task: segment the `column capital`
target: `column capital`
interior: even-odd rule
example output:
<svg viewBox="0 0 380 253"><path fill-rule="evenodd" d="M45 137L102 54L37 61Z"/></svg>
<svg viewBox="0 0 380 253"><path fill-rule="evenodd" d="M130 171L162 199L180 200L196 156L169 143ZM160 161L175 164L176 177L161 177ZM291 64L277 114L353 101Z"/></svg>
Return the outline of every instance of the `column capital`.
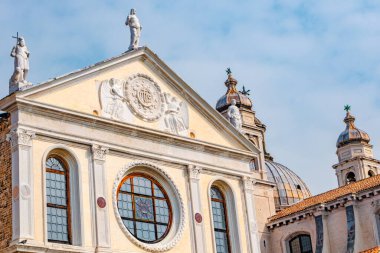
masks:
<svg viewBox="0 0 380 253"><path fill-rule="evenodd" d="M192 165L188 165L188 170L190 179L199 180L199 175L201 174L202 170L202 168L198 166Z"/></svg>
<svg viewBox="0 0 380 253"><path fill-rule="evenodd" d="M256 185L256 180L254 178L245 176L242 178L243 186L245 191L253 191L254 187L255 183Z"/></svg>
<svg viewBox="0 0 380 253"><path fill-rule="evenodd" d="M97 144L93 144L92 147L93 160L105 161L107 155L109 151L109 148L107 147L102 146Z"/></svg>
<svg viewBox="0 0 380 253"><path fill-rule="evenodd" d="M30 130L28 130L21 128L15 128L17 129L12 129L6 136L6 140L10 142L11 143L11 147L13 151L20 145L21 146L32 146L32 139L35 138L35 132Z"/></svg>

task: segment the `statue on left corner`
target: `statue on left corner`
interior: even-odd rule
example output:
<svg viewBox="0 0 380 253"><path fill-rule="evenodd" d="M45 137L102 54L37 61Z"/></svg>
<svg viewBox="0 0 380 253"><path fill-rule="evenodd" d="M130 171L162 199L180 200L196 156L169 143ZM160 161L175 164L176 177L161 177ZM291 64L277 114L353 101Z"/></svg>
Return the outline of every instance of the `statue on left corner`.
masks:
<svg viewBox="0 0 380 253"><path fill-rule="evenodd" d="M136 11L135 9L131 9L126 21L125 24L130 27L130 31L131 35L130 42L129 50L137 49L139 45L139 41L141 33L142 27L140 24L138 17L136 15Z"/></svg>
<svg viewBox="0 0 380 253"><path fill-rule="evenodd" d="M30 53L25 43L25 41L23 37L19 37L18 39L17 37L17 42L16 46L14 46L11 52L11 57L14 57L14 71L12 76L11 77L10 81L10 85L14 85L18 83L23 83L28 84L28 82L26 81L29 70L29 57Z"/></svg>

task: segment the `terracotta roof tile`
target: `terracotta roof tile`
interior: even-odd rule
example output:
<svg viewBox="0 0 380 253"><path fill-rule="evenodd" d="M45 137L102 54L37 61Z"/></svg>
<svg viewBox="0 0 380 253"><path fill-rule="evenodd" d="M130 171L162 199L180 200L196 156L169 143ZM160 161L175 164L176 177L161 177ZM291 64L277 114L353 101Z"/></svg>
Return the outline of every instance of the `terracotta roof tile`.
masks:
<svg viewBox="0 0 380 253"><path fill-rule="evenodd" d="M380 186L380 174L372 177L368 178L346 185L323 193L318 195L307 198L291 206L280 211L273 216L269 218L269 221L273 221L304 210L322 203L325 203L333 201L339 198L353 193L357 193L361 191L376 187L376 186Z"/></svg>
<svg viewBox="0 0 380 253"><path fill-rule="evenodd" d="M379 253L380 251L380 246L377 246L374 248L359 252L362 253Z"/></svg>

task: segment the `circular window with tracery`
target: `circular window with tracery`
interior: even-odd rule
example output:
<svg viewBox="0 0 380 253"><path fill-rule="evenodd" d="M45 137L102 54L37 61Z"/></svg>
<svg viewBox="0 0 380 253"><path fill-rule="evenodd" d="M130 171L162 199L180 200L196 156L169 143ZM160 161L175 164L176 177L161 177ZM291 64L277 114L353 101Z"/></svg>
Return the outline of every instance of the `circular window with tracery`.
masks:
<svg viewBox="0 0 380 253"><path fill-rule="evenodd" d="M164 188L154 178L142 173L132 173L123 178L118 188L117 195L117 208L124 225L131 234L140 241L147 243L155 243L164 239L169 232L172 221L172 210L170 201Z"/></svg>

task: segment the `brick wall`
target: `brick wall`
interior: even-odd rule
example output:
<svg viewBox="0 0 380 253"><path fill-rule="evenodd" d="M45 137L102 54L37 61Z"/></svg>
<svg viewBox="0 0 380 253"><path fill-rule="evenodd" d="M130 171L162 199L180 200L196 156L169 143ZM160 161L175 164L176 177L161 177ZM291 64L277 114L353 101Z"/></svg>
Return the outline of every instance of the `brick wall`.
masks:
<svg viewBox="0 0 380 253"><path fill-rule="evenodd" d="M9 131L10 127L10 123L9 119L0 119L0 250L7 247L11 241L12 235L12 198L11 161L11 150L10 143L6 139L6 135Z"/></svg>

